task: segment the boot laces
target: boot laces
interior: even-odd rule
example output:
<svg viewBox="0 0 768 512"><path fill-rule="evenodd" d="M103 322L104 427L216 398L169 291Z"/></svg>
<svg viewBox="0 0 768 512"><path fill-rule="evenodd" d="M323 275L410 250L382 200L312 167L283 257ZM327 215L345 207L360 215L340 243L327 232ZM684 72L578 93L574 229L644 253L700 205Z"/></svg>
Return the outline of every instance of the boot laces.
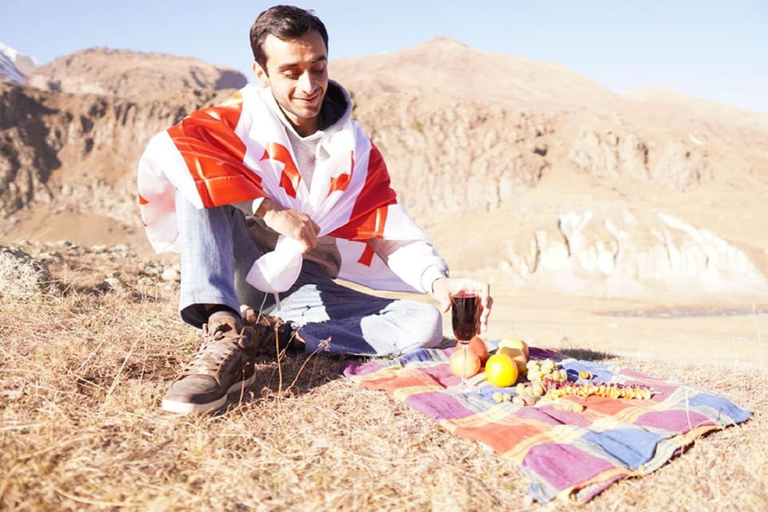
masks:
<svg viewBox="0 0 768 512"><path fill-rule="evenodd" d="M207 375L212 377L220 384L221 375L231 364L240 350L246 348L248 338L245 334L245 329L238 334L228 334L227 326L218 326L213 332L209 332L206 324L203 331L203 340L200 348L194 358L183 370L183 375Z"/></svg>

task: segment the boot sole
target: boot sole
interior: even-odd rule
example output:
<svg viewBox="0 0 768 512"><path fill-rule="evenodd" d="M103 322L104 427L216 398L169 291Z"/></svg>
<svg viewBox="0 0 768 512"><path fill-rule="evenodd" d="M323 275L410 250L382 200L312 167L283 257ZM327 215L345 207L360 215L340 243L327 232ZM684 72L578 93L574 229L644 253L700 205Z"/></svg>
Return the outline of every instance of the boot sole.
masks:
<svg viewBox="0 0 768 512"><path fill-rule="evenodd" d="M212 411L218 410L226 404L228 395L235 392L239 392L244 389L250 387L255 381L256 376L255 374L245 380L240 381L233 384L222 397L214 401L206 403L195 403L164 399L162 403L162 410L178 414L203 414Z"/></svg>

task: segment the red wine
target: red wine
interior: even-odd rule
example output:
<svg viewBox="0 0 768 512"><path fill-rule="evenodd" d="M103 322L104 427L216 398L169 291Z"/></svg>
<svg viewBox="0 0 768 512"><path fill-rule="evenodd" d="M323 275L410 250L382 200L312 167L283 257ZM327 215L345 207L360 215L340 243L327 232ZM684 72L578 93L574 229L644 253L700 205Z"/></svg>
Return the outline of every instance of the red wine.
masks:
<svg viewBox="0 0 768 512"><path fill-rule="evenodd" d="M466 296L456 296L452 297L452 325L454 334L459 341L468 342L478 333L480 313L478 297L473 295Z"/></svg>

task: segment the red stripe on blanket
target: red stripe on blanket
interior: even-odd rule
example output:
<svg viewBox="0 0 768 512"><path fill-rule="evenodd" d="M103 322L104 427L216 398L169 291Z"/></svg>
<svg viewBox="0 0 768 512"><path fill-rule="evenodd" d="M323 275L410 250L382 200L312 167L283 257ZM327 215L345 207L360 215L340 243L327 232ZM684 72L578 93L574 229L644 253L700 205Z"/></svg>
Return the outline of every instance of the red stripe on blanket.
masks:
<svg viewBox="0 0 768 512"><path fill-rule="evenodd" d="M361 384L368 389L377 390L383 390L392 393L399 389L403 388L423 386L429 380L425 380L421 375L416 374L412 375L406 376L399 375L378 379L376 381L370 382L363 381Z"/></svg>
<svg viewBox="0 0 768 512"><path fill-rule="evenodd" d="M265 152L261 159L262 161L268 159L283 163L284 165L279 184L286 192L290 196L295 198L298 187L301 180L301 176L292 158L289 149L278 143L270 142L265 145Z"/></svg>
<svg viewBox="0 0 768 512"><path fill-rule="evenodd" d="M541 433L542 429L535 426L516 421L511 424L489 422L473 427L457 427L455 433L459 436L464 437L482 442L493 448L496 453L501 454L506 453L526 439L537 435Z"/></svg>
<svg viewBox="0 0 768 512"><path fill-rule="evenodd" d="M247 148L244 143L234 131L239 121L242 110L243 101L241 93L237 93L219 105L195 111L179 123L168 130L169 135L185 162L194 180L203 205L208 208L257 198L264 196L261 185L261 179L242 163Z"/></svg>
<svg viewBox="0 0 768 512"><path fill-rule="evenodd" d="M607 415L613 415L628 407L634 407L636 404L625 401L609 398L596 396L589 396L583 404L590 409Z"/></svg>

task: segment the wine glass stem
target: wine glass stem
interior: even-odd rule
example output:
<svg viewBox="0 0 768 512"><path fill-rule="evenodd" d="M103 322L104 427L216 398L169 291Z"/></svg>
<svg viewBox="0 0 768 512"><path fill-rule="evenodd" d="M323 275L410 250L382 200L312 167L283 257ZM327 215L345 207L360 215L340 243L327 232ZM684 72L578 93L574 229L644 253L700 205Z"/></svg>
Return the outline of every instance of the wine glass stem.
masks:
<svg viewBox="0 0 768 512"><path fill-rule="evenodd" d="M468 343L462 342L463 358L463 364L461 384L465 386L467 381L466 378L467 363L468 349Z"/></svg>

